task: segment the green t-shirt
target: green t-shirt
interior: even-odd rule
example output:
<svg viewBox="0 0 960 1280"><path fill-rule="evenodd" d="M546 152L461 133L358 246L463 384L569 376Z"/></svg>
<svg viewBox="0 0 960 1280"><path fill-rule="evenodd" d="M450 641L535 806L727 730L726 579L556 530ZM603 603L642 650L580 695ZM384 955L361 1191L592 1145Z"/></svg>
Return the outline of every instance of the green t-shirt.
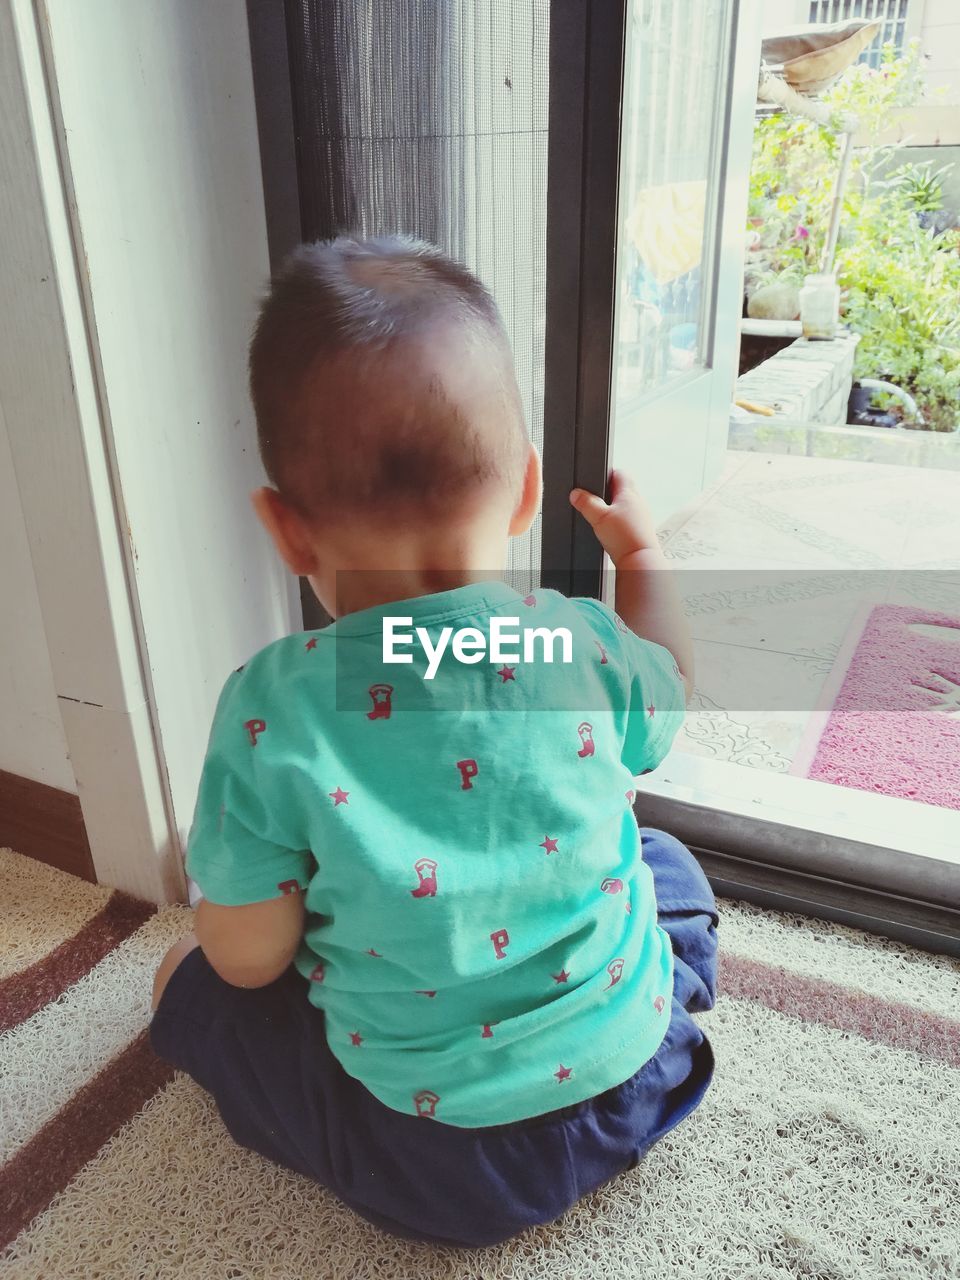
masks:
<svg viewBox="0 0 960 1280"><path fill-rule="evenodd" d="M666 649L635 637L605 605L541 590L525 598L498 580L349 614L324 630L289 636L267 647L228 680L218 705L202 777L186 865L206 898L238 906L305 889L306 927L297 961L313 1004L324 1011L328 1045L345 1070L390 1108L457 1126L480 1127L531 1117L594 1096L628 1079L657 1051L670 1019L673 952L658 923L652 875L644 863L633 810L633 777L659 765L683 719L684 691L677 665ZM417 644L405 648L413 663L384 665L381 640L384 616L408 618L435 640L442 627L472 627L489 637L491 618L519 617L521 626L569 630L573 662L517 661L459 663L448 652L432 680L424 679L427 659Z"/></svg>

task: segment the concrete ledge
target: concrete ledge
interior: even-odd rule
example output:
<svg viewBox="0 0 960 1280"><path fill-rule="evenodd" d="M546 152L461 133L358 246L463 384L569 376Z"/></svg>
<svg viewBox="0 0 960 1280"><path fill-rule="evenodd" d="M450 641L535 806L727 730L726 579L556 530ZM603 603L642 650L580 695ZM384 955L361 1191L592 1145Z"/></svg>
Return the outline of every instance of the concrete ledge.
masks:
<svg viewBox="0 0 960 1280"><path fill-rule="evenodd" d="M892 429L851 426L832 427L821 424L802 424L755 416L751 418L731 421L728 446L731 451L754 452L837 459L847 461L871 462L960 472L960 432L941 433L922 430Z"/></svg>
<svg viewBox="0 0 960 1280"><path fill-rule="evenodd" d="M859 336L843 330L833 341L813 341L800 338L739 378L736 384L735 399L748 401L771 408L778 419L806 423L845 424L848 397L852 383L853 364Z"/></svg>

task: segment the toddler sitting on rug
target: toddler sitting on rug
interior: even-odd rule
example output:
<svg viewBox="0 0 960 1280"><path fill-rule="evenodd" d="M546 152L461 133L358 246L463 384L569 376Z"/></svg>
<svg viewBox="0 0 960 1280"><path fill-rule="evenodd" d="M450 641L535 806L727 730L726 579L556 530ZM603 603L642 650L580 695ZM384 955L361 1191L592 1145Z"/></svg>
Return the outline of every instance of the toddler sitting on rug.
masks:
<svg viewBox="0 0 960 1280"><path fill-rule="evenodd" d="M554 1217L627 1168L700 1103L713 1073L711 1048L690 1015L713 1006L716 964L715 901L699 865L674 837L637 827L633 779L661 763L681 722L692 675L691 645L645 504L623 475L612 476L609 502L578 489L570 497L617 567L616 614L598 601L515 589L503 579L509 539L528 530L540 506L540 461L528 438L504 325L490 294L470 272L428 245L404 239L344 240L299 247L271 285L250 347L250 378L263 460L272 485L253 496L258 514L291 572L308 579L334 623L272 643L227 679L215 714L186 862L202 893L194 934L165 956L155 983L154 1049L210 1091L236 1141L327 1186L364 1218L394 1233L439 1244L487 1246Z"/></svg>

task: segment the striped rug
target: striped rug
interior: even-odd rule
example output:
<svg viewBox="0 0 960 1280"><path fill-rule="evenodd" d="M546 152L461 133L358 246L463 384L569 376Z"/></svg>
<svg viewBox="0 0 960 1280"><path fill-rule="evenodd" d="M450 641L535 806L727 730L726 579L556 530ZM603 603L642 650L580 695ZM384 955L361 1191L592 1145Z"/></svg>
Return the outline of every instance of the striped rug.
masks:
<svg viewBox="0 0 960 1280"><path fill-rule="evenodd" d="M441 1252L392 1239L361 1223L323 1190L233 1145L204 1092L154 1059L145 1036L152 974L163 952L190 926L185 908L153 909L107 889L81 882L5 851L0 860L0 1276L14 1280L244 1280L263 1277L290 1280L463 1280L547 1277L580 1280L644 1277L722 1280L955 1280L960 1271L960 963L821 923L722 903L722 997L705 1022L718 1057L717 1080L702 1108L631 1172L585 1200L564 1219L495 1251Z"/></svg>

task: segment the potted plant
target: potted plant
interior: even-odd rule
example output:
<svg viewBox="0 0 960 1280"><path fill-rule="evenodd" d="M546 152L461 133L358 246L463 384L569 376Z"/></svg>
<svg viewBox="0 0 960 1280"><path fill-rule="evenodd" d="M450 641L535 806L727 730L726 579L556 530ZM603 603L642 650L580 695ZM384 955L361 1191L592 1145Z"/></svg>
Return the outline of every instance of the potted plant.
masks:
<svg viewBox="0 0 960 1280"><path fill-rule="evenodd" d="M870 143L857 147L845 196L836 261L843 323L860 335L854 376L891 382L915 397L927 430L955 430L960 414L960 233L938 225L944 169L895 164L892 148ZM748 212L755 248L748 256L747 278L798 276L817 270L826 234L839 143L835 131L795 117L775 113L757 121ZM851 67L824 97L837 112L852 112L860 118L867 136L879 136L895 110L916 103L922 90L916 41L899 57L892 45L885 46L880 71L860 64Z"/></svg>

